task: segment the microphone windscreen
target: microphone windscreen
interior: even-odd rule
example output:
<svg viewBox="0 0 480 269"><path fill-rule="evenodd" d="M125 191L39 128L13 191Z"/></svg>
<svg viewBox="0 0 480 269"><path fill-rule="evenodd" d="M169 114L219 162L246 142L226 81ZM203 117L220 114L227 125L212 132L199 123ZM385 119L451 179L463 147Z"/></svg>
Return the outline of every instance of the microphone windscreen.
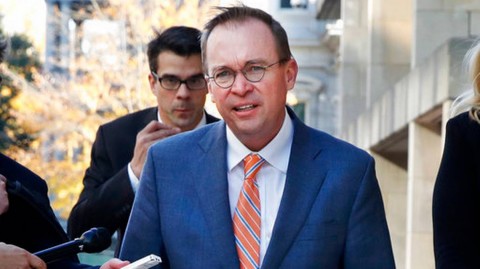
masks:
<svg viewBox="0 0 480 269"><path fill-rule="evenodd" d="M82 240L83 244L82 252L93 253L100 252L104 250L110 246L111 242L111 235L107 228L100 227L98 228L93 228L83 234L80 239Z"/></svg>

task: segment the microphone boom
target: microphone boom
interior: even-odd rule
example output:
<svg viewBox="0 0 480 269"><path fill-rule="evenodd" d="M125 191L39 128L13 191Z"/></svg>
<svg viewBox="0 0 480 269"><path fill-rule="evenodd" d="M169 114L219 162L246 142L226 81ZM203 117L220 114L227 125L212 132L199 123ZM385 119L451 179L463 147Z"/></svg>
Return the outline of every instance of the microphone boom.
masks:
<svg viewBox="0 0 480 269"><path fill-rule="evenodd" d="M83 233L81 237L65 243L40 251L33 253L37 256L43 260L44 262L49 263L81 252L94 253L99 252L105 249L110 246L111 242L111 236L108 230L105 228L99 227L101 228L93 228Z"/></svg>

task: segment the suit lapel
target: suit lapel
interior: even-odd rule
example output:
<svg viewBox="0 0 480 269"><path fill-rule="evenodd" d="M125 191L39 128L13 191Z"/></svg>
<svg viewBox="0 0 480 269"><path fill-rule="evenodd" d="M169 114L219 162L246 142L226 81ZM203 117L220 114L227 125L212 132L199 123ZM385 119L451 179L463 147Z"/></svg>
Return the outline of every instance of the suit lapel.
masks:
<svg viewBox="0 0 480 269"><path fill-rule="evenodd" d="M289 164L287 172L285 188L273 230L272 237L261 268L280 268L283 256L284 257L293 243L298 233L303 226L306 219L324 181L327 170L318 167L318 161L314 163L314 159L318 158L321 151L320 141L314 141L311 136L312 132L293 115L294 127L294 136Z"/></svg>
<svg viewBox="0 0 480 269"><path fill-rule="evenodd" d="M215 248L211 253L216 253L216 258L222 263L224 268L239 268L238 258L235 247L235 241L233 233L229 202L228 191L226 149L225 123L221 122L214 125L207 135L199 141L200 147L204 150L203 159L198 162L204 164L204 168L196 183L196 189L200 198L202 210L205 216L209 230L212 236L211 239Z"/></svg>

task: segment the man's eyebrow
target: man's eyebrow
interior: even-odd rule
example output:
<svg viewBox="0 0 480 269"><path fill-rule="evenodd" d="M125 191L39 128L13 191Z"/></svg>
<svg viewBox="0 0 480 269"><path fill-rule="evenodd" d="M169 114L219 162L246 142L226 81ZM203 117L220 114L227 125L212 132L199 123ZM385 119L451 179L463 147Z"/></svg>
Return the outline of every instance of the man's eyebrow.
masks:
<svg viewBox="0 0 480 269"><path fill-rule="evenodd" d="M221 66L214 66L212 69L212 73L213 73L218 70L223 69L230 69L234 70L233 69L229 67L224 65L219 65Z"/></svg>
<svg viewBox="0 0 480 269"><path fill-rule="evenodd" d="M242 68L249 65L256 64L266 64L266 62L265 60L260 58L255 58L257 59L253 59L246 61ZM234 70L234 69L228 66L224 65L218 65L220 66L216 66L212 67L212 72L214 72L220 69L229 69Z"/></svg>
<svg viewBox="0 0 480 269"><path fill-rule="evenodd" d="M257 58L258 59L254 59L247 61L245 65L244 66L251 64L264 64L267 62L263 59Z"/></svg>
<svg viewBox="0 0 480 269"><path fill-rule="evenodd" d="M180 77L178 76L179 74L163 73L164 74L159 75L161 74L156 74L160 77L166 76L173 77ZM200 75L204 75L203 74L202 72L197 72L199 73L196 73L192 75L191 75L187 77L192 77Z"/></svg>
<svg viewBox="0 0 480 269"><path fill-rule="evenodd" d="M156 74L160 77L167 76L177 76L175 74L167 73L158 73Z"/></svg>
<svg viewBox="0 0 480 269"><path fill-rule="evenodd" d="M165 73L161 75L160 74L156 74L160 77L173 77L181 79L179 78L181 77L175 74L167 73ZM198 72L198 73L193 74L187 77L188 78L199 76L203 76L204 74L202 72Z"/></svg>
<svg viewBox="0 0 480 269"><path fill-rule="evenodd" d="M203 77L204 75L204 73L200 72L201 73L194 74L188 77L189 78L200 76Z"/></svg>

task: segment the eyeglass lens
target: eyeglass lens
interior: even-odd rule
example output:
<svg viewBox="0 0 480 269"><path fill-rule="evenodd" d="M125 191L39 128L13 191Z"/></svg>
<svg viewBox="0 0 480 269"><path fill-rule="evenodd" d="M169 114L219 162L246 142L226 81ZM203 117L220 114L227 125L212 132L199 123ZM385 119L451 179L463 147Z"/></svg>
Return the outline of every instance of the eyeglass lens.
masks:
<svg viewBox="0 0 480 269"><path fill-rule="evenodd" d="M266 69L272 67L272 66L280 63L282 61L279 61L272 64L265 66L260 65L256 64L249 64L244 67L241 72L248 81L253 82L259 82L263 77L265 75ZM235 80L236 72L229 68L223 68L214 72L213 77L212 77L216 84L220 87L224 88L228 88L232 86Z"/></svg>
<svg viewBox="0 0 480 269"><path fill-rule="evenodd" d="M206 82L204 76L201 74L190 77L185 80L181 80L178 78L179 77L166 75L167 76L159 77L154 73L162 86L164 88L168 90L177 90L183 82L184 83L185 83L188 89L193 90L198 90L205 89L206 87Z"/></svg>

